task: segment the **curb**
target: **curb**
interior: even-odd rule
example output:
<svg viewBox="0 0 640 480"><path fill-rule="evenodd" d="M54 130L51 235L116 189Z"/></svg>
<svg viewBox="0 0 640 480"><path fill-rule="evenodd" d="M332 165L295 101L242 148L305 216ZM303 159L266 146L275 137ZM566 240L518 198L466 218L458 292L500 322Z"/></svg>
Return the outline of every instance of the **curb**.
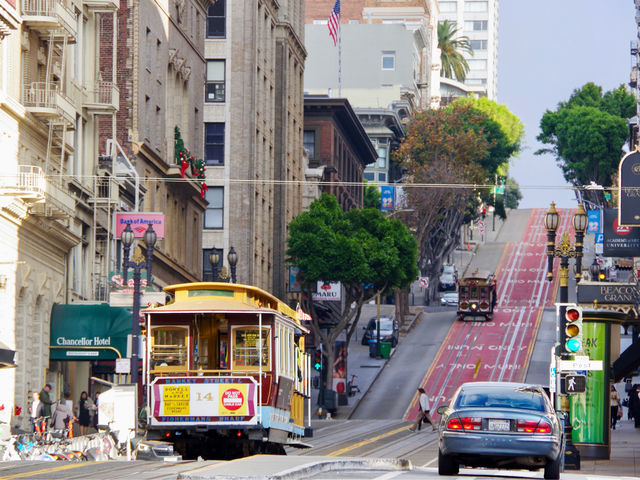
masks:
<svg viewBox="0 0 640 480"><path fill-rule="evenodd" d="M222 480L296 480L326 472L349 470L403 471L409 471L413 469L413 465L409 460L403 459L372 459L344 458L346 459L324 460L302 465L279 473L262 475L240 475L232 474L226 475L212 472L212 475L204 473L196 473L182 472L176 477L180 480L210 480L214 478Z"/></svg>

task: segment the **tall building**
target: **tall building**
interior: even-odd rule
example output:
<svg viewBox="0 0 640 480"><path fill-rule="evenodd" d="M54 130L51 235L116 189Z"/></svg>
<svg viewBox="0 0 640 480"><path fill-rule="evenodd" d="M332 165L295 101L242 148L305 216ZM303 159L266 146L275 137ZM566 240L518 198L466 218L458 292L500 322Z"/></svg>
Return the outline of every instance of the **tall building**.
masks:
<svg viewBox="0 0 640 480"><path fill-rule="evenodd" d="M232 246L237 254L237 282L259 286L281 298L287 298L286 251L287 225L302 209L304 169L303 152L303 78L306 54L304 43L304 2L297 0L218 0L208 8L205 41L206 77L204 119L204 142L208 189L203 238L204 279L212 279L214 270L209 261L209 254L215 249L221 254L217 271L227 275L229 267L226 259Z"/></svg>
<svg viewBox="0 0 640 480"><path fill-rule="evenodd" d="M202 130L203 99L201 93L205 70L203 33L209 1L192 0L177 2L136 2L120 4L119 0L25 0L0 2L0 143L3 149L3 171L0 175L0 309L0 341L16 352L16 368L0 369L1 428L28 428L30 394L49 382L53 387L52 398L57 399L67 390L76 399L82 390L89 390L89 379L97 366L109 379L114 375L115 352L101 366L91 360L94 351L71 339L73 354L51 361L53 350L64 347L77 332L71 328L52 341L53 311L71 305L92 309L91 325L100 326L106 319L97 314L96 302L108 313L109 288L113 277L121 268L121 241L115 234L116 213L135 212L164 212L168 235L158 241L152 258L154 289L167 285L201 278L201 223L206 204L200 197L201 182L189 177L182 179L174 153L174 133L177 126L190 150L201 158L203 149Z"/></svg>
<svg viewBox="0 0 640 480"><path fill-rule="evenodd" d="M456 23L459 34L468 37L474 52L474 55L464 54L470 68L464 83L474 93L485 96L492 100L497 100L498 39L499 0L440 0L438 3L440 12L439 21L448 20Z"/></svg>

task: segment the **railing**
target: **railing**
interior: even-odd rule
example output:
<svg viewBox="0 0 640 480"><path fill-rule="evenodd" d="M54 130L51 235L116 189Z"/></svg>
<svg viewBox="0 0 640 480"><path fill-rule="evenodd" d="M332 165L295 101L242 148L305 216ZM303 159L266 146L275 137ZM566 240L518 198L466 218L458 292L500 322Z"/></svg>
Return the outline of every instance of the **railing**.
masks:
<svg viewBox="0 0 640 480"><path fill-rule="evenodd" d="M0 177L0 190L4 194L22 195L33 196L40 198L44 198L45 191L46 187L44 174L41 168L37 166L25 165L19 165L17 173Z"/></svg>
<svg viewBox="0 0 640 480"><path fill-rule="evenodd" d="M40 19L27 18L30 17L48 17L52 19L66 30L72 37L76 37L77 33L75 23L75 16L72 10L68 8L64 0L22 0L22 11L23 17L27 17L24 21L30 21L34 20L39 21ZM45 31L51 28L46 26Z"/></svg>
<svg viewBox="0 0 640 480"><path fill-rule="evenodd" d="M44 108L55 108L55 103L58 86L57 84L49 82L32 82L30 85L24 88L23 104L27 107Z"/></svg>

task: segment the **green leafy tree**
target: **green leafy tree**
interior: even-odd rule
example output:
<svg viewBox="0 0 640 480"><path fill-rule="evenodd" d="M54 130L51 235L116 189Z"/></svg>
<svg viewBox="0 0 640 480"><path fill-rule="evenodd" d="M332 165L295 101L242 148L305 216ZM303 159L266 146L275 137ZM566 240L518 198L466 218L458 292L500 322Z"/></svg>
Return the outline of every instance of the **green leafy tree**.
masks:
<svg viewBox="0 0 640 480"><path fill-rule="evenodd" d="M375 208L380 209L381 201L381 194L379 189L375 186L367 183L364 188L364 197L363 204L364 208Z"/></svg>
<svg viewBox="0 0 640 480"><path fill-rule="evenodd" d="M438 47L441 51L441 75L447 78L456 79L462 82L466 79L466 75L469 70L469 66L463 54L463 51L473 56L473 51L468 37L464 36L461 37L457 36L458 30L455 23L448 20L444 20L438 24Z"/></svg>
<svg viewBox="0 0 640 480"><path fill-rule="evenodd" d="M587 83L581 88L574 91L568 101L560 103L556 111L546 111L540 122L541 133L537 137L539 141L550 146L539 150L535 154L550 153L554 155L567 181L573 185L579 187L594 182L605 187L611 186L622 154L622 147L629 135L626 118L635 114L635 98L622 86L603 95L602 88L592 83ZM585 198L598 205L603 205L605 201L600 190L585 191Z"/></svg>
<svg viewBox="0 0 640 480"><path fill-rule="evenodd" d="M512 177L508 177L506 182L504 198L504 204L506 208L513 209L517 209L522 196L519 185Z"/></svg>
<svg viewBox="0 0 640 480"><path fill-rule="evenodd" d="M347 345L355 329L363 304L379 294L386 294L397 288L406 288L417 276L417 244L410 231L399 221L386 218L378 208L354 209L344 212L333 195L324 194L311 204L309 210L298 215L289 225L289 231L287 255L290 263L300 268L300 279L303 293L302 306L312 317L311 328L316 338L323 343L329 365L333 365L335 341L343 331L347 331ZM321 329L319 311L312 299L318 281L341 282L344 294L343 311L338 302L324 302L322 321L333 328ZM326 369L325 385L331 385L332 369Z"/></svg>

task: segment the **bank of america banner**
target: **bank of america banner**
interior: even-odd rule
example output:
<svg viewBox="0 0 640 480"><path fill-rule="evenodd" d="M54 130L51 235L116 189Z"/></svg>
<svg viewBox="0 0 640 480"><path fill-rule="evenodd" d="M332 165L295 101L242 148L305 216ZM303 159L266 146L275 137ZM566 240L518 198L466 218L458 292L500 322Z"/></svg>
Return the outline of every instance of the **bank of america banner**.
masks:
<svg viewBox="0 0 640 480"><path fill-rule="evenodd" d="M603 232L604 236L603 243L603 256L608 257L633 257L640 256L640 227L621 226L618 221L618 213L617 209L605 209L603 216Z"/></svg>
<svg viewBox="0 0 640 480"><path fill-rule="evenodd" d="M619 184L618 207L618 219L620 225L631 226L640 226L640 152L636 150L624 156L620 162L619 167Z"/></svg>

